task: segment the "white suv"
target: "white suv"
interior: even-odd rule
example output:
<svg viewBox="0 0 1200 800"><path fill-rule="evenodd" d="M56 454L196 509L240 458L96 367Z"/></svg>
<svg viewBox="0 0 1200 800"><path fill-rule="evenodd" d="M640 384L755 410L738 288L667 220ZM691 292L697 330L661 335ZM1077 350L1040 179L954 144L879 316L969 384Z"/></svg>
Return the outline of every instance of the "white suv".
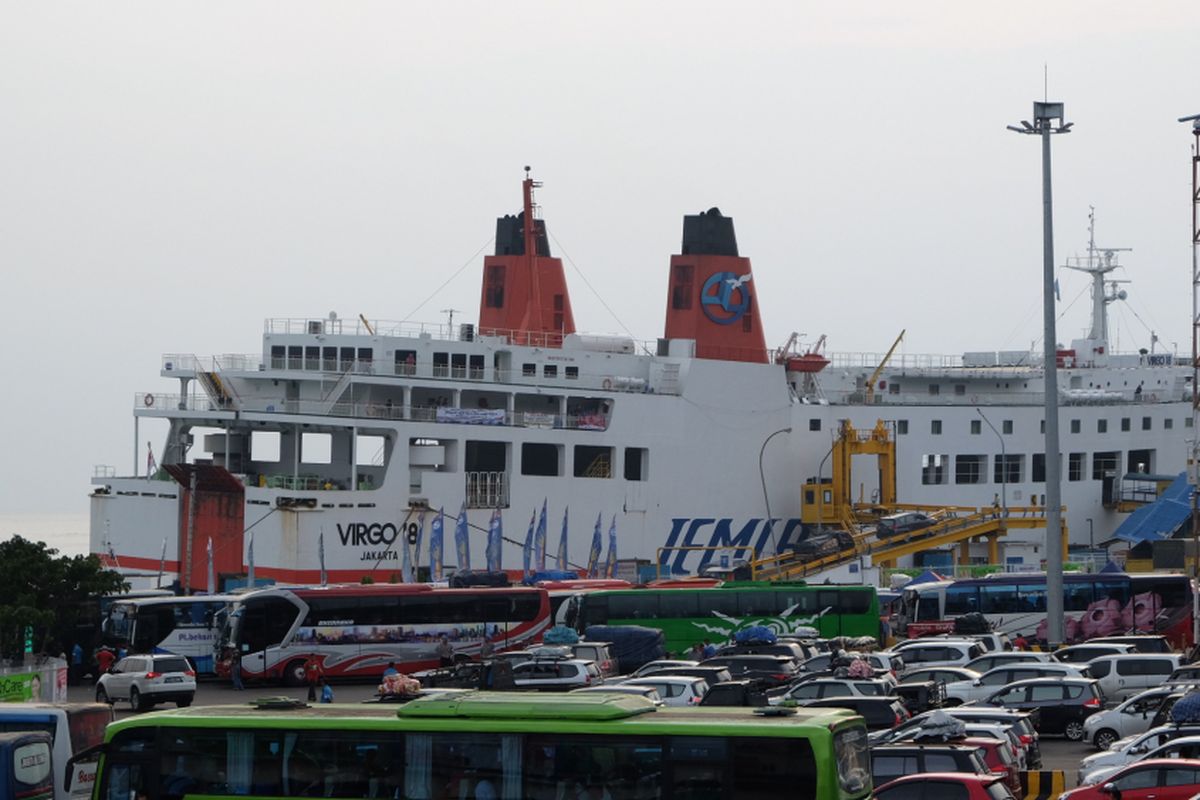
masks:
<svg viewBox="0 0 1200 800"><path fill-rule="evenodd" d="M105 674L101 676L96 688L96 701L110 704L118 700L128 700L133 710L143 710L163 702L173 702L179 707L186 707L192 703L196 689L195 673L184 656L166 654L129 655L119 661Z"/></svg>
<svg viewBox="0 0 1200 800"><path fill-rule="evenodd" d="M1125 653L1127 654L1100 656L1087 663L1087 671L1091 677L1097 679L1106 697L1115 700L1124 700L1147 689L1163 685L1181 664L1182 656L1174 654Z"/></svg>
<svg viewBox="0 0 1200 800"><path fill-rule="evenodd" d="M513 679L517 689L560 691L603 684L605 680L595 662L578 659L536 659L518 664L513 668Z"/></svg>
<svg viewBox="0 0 1200 800"><path fill-rule="evenodd" d="M983 655L983 646L973 641L928 639L928 641L916 640L895 649L903 659L907 669L912 669L939 666L964 666L969 662Z"/></svg>
<svg viewBox="0 0 1200 800"><path fill-rule="evenodd" d="M698 705L703 698L708 689L708 684L704 679L691 676L660 675L652 677L637 678L622 682L621 686L632 686L651 687L657 690L665 706L687 706Z"/></svg>

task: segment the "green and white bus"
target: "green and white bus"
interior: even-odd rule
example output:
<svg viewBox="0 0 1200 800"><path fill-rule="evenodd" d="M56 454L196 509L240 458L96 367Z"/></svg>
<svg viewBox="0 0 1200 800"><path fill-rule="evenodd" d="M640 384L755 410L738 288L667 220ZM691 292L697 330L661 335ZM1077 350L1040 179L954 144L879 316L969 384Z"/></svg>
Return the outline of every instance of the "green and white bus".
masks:
<svg viewBox="0 0 1200 800"><path fill-rule="evenodd" d="M811 629L824 638L839 636L880 636L880 613L876 590L872 586L808 585L800 583L727 582L718 586L703 588L651 588L581 592L559 605L556 622L583 632L591 625L639 625L663 630L667 652L681 653L696 643L707 639L717 644L730 640L736 632L751 626L765 626L778 634L793 633Z"/></svg>
<svg viewBox="0 0 1200 800"><path fill-rule="evenodd" d="M99 758L96 798L104 800L215 800L219 798L404 798L414 800L493 798L500 800L762 800L784 796L798 800L857 800L872 792L866 730L862 718L845 709L658 708L642 697L613 694L539 694L467 692L422 697L399 707L379 704L309 706L295 703L194 707L131 717L110 725Z"/></svg>

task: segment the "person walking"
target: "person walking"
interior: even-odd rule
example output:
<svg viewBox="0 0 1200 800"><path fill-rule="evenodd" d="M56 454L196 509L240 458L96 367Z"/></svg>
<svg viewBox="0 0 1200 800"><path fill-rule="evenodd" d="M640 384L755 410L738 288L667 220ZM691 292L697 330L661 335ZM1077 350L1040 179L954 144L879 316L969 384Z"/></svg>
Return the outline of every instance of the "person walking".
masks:
<svg viewBox="0 0 1200 800"><path fill-rule="evenodd" d="M96 653L96 660L98 667L96 679L98 683L100 676L107 673L116 659L114 652L106 646L102 646Z"/></svg>
<svg viewBox="0 0 1200 800"><path fill-rule="evenodd" d="M440 667L449 667L453 665L453 648L446 635L442 635L436 649L436 653L439 659Z"/></svg>
<svg viewBox="0 0 1200 800"><path fill-rule="evenodd" d="M68 672L69 678L69 685L74 686L79 684L82 678L83 672L83 649L80 643L76 641L71 650L71 656L70 667Z"/></svg>
<svg viewBox="0 0 1200 800"><path fill-rule="evenodd" d="M307 698L309 702L314 702L317 698L317 691L318 683L323 677L323 669L315 654L310 654L304 665L304 671L306 680L308 687L308 693Z"/></svg>
<svg viewBox="0 0 1200 800"><path fill-rule="evenodd" d="M244 686L242 676L242 662L240 652L235 648L231 654L230 663L230 672L233 688L238 691L244 690Z"/></svg>

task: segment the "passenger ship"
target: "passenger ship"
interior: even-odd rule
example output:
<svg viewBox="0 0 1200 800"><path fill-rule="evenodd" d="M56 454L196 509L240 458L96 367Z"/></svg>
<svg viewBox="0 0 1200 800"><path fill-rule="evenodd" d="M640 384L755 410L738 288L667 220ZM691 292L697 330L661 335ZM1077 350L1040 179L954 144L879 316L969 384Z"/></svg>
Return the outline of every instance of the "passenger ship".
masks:
<svg viewBox="0 0 1200 800"><path fill-rule="evenodd" d="M883 420L896 435L898 498L910 503L989 506L1002 490L1009 505L1027 504L1043 494L1041 358L1022 352L969 353L955 358L842 356L788 346L774 352L766 346L750 260L739 253L732 220L715 209L684 218L681 253L671 256L663 336L654 343L578 333L561 261L550 253L544 220L535 216L534 181L525 177L522 212L497 220L495 253L484 258L479 321L454 327L338 318L267 320L258 354L208 357L164 355L160 373L174 388L135 394L133 441L141 419L165 419L170 427L153 474L118 476L114 468L97 468L91 500L91 550L124 571L157 571L161 564L187 590L205 589L210 559L219 577L244 576L253 557L257 578L296 583L395 579L424 512L424 543L415 560L427 565L430 516L445 508L447 539L461 507L466 509L476 569L481 565L489 518L499 507L504 525L503 568L520 569L528 517L547 503L552 550L569 508L569 563L585 565L595 527L615 524L619 558L653 564L670 573L693 573L717 559L771 554L801 539L801 484L829 475L828 455L842 419L866 429ZM1064 501L1072 543L1102 542L1121 520L1111 496L1125 473L1177 473L1183 469L1191 419L1190 373L1168 353L1113 354L1107 348L1106 305L1118 298L1105 282L1116 261L1092 247L1082 267L1093 279L1093 330L1059 355ZM1037 568L1042 532L1009 533L1002 552L1007 563ZM868 500L879 491L877 474L855 476L857 493Z"/></svg>

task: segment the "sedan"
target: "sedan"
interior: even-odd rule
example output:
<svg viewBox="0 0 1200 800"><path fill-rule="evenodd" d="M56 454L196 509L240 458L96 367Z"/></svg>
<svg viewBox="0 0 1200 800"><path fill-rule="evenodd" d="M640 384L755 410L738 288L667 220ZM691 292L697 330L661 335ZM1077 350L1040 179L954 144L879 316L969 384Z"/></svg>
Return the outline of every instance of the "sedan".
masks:
<svg viewBox="0 0 1200 800"><path fill-rule="evenodd" d="M1111 800L1118 797L1122 800L1187 800L1200 791L1200 760L1175 760L1154 759L1137 762L1122 769L1111 775L1102 783L1082 786L1061 796L1062 800Z"/></svg>
<svg viewBox="0 0 1200 800"><path fill-rule="evenodd" d="M911 800L924 797L951 798L958 800L1014 800L1013 795L1006 785L1004 777L993 775L973 775L961 773L925 773L900 777L875 789L874 797L878 800Z"/></svg>
<svg viewBox="0 0 1200 800"><path fill-rule="evenodd" d="M1087 717L1101 710L1103 703L1102 695L1095 681L1090 679L1062 677L1058 678L1039 678L1017 682L1009 685L984 700L980 701L981 705L995 706L1030 712L1037 710L1037 730L1041 733L1058 733L1073 741L1083 740L1085 733L1084 721Z"/></svg>

